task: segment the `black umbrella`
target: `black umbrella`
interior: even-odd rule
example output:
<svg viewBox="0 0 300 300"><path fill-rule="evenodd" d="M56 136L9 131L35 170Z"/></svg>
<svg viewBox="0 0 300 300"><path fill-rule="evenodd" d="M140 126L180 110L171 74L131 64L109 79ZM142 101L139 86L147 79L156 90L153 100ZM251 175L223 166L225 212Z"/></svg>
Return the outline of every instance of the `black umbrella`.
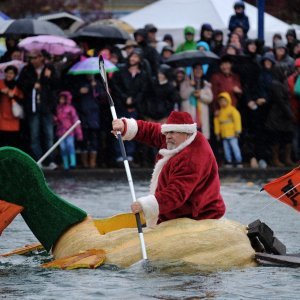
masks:
<svg viewBox="0 0 300 300"><path fill-rule="evenodd" d="M38 17L39 20L45 20L55 24L61 28L61 29L66 30L74 29L73 31L83 25L84 23L83 19L80 18L76 16L66 12L58 12L60 13L56 13L45 15Z"/></svg>
<svg viewBox="0 0 300 300"><path fill-rule="evenodd" d="M81 41L87 41L91 46L95 46L100 43L120 44L124 44L129 38L130 40L130 35L125 31L115 26L109 25L97 24L99 25L92 25L92 24L83 27L70 36L70 38Z"/></svg>
<svg viewBox="0 0 300 300"><path fill-rule="evenodd" d="M196 64L210 64L218 62L220 58L215 54L213 52L207 51L192 50L190 51L186 51L174 54L165 61L165 63L173 67L183 67L192 66Z"/></svg>
<svg viewBox="0 0 300 300"><path fill-rule="evenodd" d="M46 21L39 20L33 19L19 19L15 20L6 20L0 22L0 36L6 36L4 37L12 36L16 36L23 37L39 35L48 35L65 36L64 31L56 25L50 22Z"/></svg>

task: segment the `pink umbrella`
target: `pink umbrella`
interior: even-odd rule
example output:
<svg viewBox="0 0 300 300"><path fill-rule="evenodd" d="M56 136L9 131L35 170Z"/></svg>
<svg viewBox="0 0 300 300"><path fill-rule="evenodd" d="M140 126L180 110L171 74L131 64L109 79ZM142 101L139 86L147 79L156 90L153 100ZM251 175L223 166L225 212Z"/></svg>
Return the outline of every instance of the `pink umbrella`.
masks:
<svg viewBox="0 0 300 300"><path fill-rule="evenodd" d="M44 50L53 55L61 55L67 53L77 54L81 52L81 50L78 46L73 40L58 36L46 35L40 35L36 36L28 37L22 40L18 45L19 47L28 51L37 50Z"/></svg>

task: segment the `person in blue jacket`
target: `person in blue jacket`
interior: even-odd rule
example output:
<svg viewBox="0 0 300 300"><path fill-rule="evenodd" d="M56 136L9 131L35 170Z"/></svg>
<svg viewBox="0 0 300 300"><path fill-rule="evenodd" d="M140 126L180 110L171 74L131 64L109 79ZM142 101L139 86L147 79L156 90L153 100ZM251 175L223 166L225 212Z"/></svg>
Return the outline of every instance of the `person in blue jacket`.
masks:
<svg viewBox="0 0 300 300"><path fill-rule="evenodd" d="M243 1L236 1L234 5L235 14L230 17L229 25L228 30L229 28L230 33L234 31L236 27L241 27L243 28L245 39L250 28L248 16L246 15L245 14L245 5Z"/></svg>

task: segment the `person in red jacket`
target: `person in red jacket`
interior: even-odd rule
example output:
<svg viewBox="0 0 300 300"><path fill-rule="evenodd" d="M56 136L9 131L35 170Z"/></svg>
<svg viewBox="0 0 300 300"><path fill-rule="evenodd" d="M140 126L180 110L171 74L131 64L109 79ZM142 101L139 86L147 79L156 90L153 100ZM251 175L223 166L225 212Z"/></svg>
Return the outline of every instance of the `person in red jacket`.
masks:
<svg viewBox="0 0 300 300"><path fill-rule="evenodd" d="M131 209L134 214L143 211L146 221L148 227L152 227L156 224L169 220L186 217L197 220L206 219L219 219L225 214L225 205L220 192L220 184L217 163L209 144L206 139L201 133L197 131L197 125L194 123L190 114L186 112L182 112L172 111L165 124L153 123L140 120L128 119L123 118L112 121L113 134L117 131L121 132L124 140L129 140L133 139L159 149L151 181L149 195L140 198L132 204Z"/></svg>
<svg viewBox="0 0 300 300"><path fill-rule="evenodd" d="M19 148L21 147L21 123L20 118L18 118L13 115L12 106L13 101L15 101L21 105L23 100L23 94L16 84L16 78L18 74L18 70L14 65L9 65L4 69L5 77L3 80L0 80L0 147L5 146L11 146Z"/></svg>

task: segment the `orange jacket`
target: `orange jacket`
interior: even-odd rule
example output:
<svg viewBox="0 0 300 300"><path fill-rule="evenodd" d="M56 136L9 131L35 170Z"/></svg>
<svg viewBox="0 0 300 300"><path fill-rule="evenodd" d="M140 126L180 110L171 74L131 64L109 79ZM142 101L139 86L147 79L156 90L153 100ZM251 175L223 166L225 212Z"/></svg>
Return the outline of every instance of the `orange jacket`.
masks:
<svg viewBox="0 0 300 300"><path fill-rule="evenodd" d="M5 84L4 80L0 80L0 130L3 131L19 131L20 129L20 120L12 115L12 99L14 98L9 98L9 96L1 91L8 88ZM24 98L23 97L21 90L16 87L14 89L10 89L9 91L13 91L13 94L20 99Z"/></svg>

